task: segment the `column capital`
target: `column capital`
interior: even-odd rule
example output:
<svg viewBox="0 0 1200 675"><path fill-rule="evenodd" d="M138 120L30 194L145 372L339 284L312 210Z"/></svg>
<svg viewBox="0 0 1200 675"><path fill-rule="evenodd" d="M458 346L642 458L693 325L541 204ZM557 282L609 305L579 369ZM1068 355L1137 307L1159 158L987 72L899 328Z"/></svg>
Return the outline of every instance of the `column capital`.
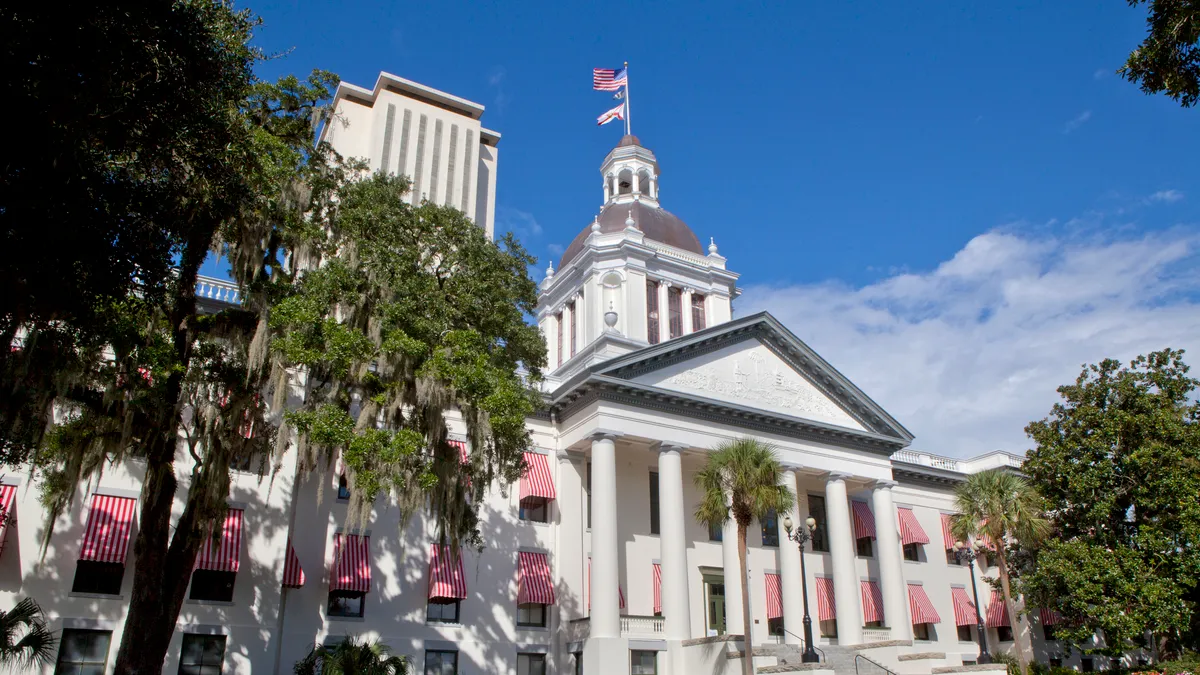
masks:
<svg viewBox="0 0 1200 675"><path fill-rule="evenodd" d="M668 441L660 441L652 445L652 450L658 453L681 453L690 448L688 446Z"/></svg>
<svg viewBox="0 0 1200 675"><path fill-rule="evenodd" d="M614 441L624 436L622 432L607 430L598 430L589 434L589 439L593 441L604 440Z"/></svg>
<svg viewBox="0 0 1200 675"><path fill-rule="evenodd" d="M894 480L886 479L875 480L873 485L873 489L882 489L889 490L897 486L898 482Z"/></svg>
<svg viewBox="0 0 1200 675"><path fill-rule="evenodd" d="M575 451L563 449L560 449L556 451L555 455L559 462L568 462L585 459L584 453L580 451Z"/></svg>
<svg viewBox="0 0 1200 675"><path fill-rule="evenodd" d="M831 472L826 475L825 480L827 483L832 482L844 482L854 477L850 474L839 472Z"/></svg>

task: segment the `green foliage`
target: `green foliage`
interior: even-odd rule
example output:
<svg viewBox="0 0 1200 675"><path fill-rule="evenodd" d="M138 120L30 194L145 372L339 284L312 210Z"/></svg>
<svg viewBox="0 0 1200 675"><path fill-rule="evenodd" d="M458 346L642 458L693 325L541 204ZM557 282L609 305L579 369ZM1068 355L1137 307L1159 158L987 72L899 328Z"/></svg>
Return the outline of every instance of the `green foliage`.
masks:
<svg viewBox="0 0 1200 675"><path fill-rule="evenodd" d="M1119 71L1127 80L1139 84L1142 90L1148 94L1165 93L1185 107L1192 107L1200 98L1200 4L1194 0L1127 0L1132 7L1149 2L1150 13L1147 19L1148 36L1130 55L1126 63Z"/></svg>
<svg viewBox="0 0 1200 675"><path fill-rule="evenodd" d="M0 613L0 664L11 670L27 670L48 664L53 660L57 639L52 632L47 628L44 615L39 605L31 597L20 600L12 609Z"/></svg>
<svg viewBox="0 0 1200 675"><path fill-rule="evenodd" d="M992 653L993 662L999 664L1004 664L1007 668L1007 675L1020 675L1021 671L1021 665L1019 659L1012 655L1006 652ZM1037 675L1033 670L1031 664L1031 675Z"/></svg>
<svg viewBox="0 0 1200 675"><path fill-rule="evenodd" d="M1079 671L1063 666L1052 666L1038 662L1030 663L1030 675L1078 675Z"/></svg>
<svg viewBox="0 0 1200 675"><path fill-rule="evenodd" d="M1058 388L1062 398L1046 419L1029 425L1026 431L1036 443L1023 468L1047 502L1057 537L1039 552L1022 582L1036 604L1057 607L1065 618L1059 632L1077 644L1098 629L1117 650L1128 641L1139 642L1146 631L1171 640L1173 647L1195 645L1197 578L1200 573L1200 419L1200 405L1194 399L1198 381L1190 377L1181 351L1164 350L1134 359L1127 367L1112 359L1085 368L1075 383Z"/></svg>
<svg viewBox="0 0 1200 675"><path fill-rule="evenodd" d="M383 492L392 492L406 517L428 504L443 536L455 546L462 542L481 546L475 507L492 481L514 482L523 472L523 454L531 444L525 421L541 403L536 387L545 363L545 346L538 330L523 319L535 306L537 287L525 270L534 261L511 236L493 244L478 226L456 209L426 203L415 207L404 201L409 188L407 178L375 174L340 183L316 227L288 233L289 246L302 253L304 270L297 283L271 306L269 322L272 369L281 373L303 365L307 377L305 401L283 417L302 448L302 469L326 467L342 452L352 495L348 516L352 523L364 523L371 503ZM453 410L462 414L473 451L470 463L462 464L457 450L447 443L446 414Z"/></svg>
<svg viewBox="0 0 1200 675"><path fill-rule="evenodd" d="M392 655L390 647L378 642L359 641L357 637L351 636L332 646L316 645L304 659L296 663L293 672L297 675L406 675L412 671L409 657Z"/></svg>
<svg viewBox="0 0 1200 675"><path fill-rule="evenodd" d="M695 475L694 481L703 496L694 513L697 521L711 527L723 527L732 517L740 526L748 526L753 520L763 518L770 510L782 514L794 505L795 496L787 487L779 485L784 470L771 446L751 438L743 438L721 443L709 456L704 468Z"/></svg>
<svg viewBox="0 0 1200 675"><path fill-rule="evenodd" d="M1159 663L1152 668L1138 669L1142 672L1150 672L1161 673L1161 675L1193 675L1200 671L1200 656L1195 652L1189 651L1181 654L1176 658L1168 661L1164 661Z"/></svg>

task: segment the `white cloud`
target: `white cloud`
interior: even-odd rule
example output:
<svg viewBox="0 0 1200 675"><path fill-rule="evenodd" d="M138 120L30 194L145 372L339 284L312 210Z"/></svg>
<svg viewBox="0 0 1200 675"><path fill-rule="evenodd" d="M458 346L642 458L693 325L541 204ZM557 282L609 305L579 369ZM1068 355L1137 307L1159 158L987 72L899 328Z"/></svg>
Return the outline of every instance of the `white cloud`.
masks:
<svg viewBox="0 0 1200 675"><path fill-rule="evenodd" d="M1074 118L1067 122L1064 127L1063 132L1065 134L1069 134L1076 130L1091 119L1092 113L1090 110L1085 110Z"/></svg>
<svg viewBox="0 0 1200 675"><path fill-rule="evenodd" d="M894 274L859 288L835 282L790 286L747 286L738 308L740 315L767 309L879 403L915 434L914 448L951 456L968 457L998 449L1020 453L1031 447L1022 429L1031 421L1045 417L1058 399L1056 387L1074 381L1083 365L1111 357L1127 361L1136 355L1167 347L1189 349L1190 363L1200 368L1200 274L1196 265L1200 234L1183 230L1147 234L1135 238L1103 235L1032 236L998 229L978 236L932 271Z"/></svg>
<svg viewBox="0 0 1200 675"><path fill-rule="evenodd" d="M539 237L544 231L532 213L506 206L499 206L496 210L496 229L500 231L511 231L521 240L526 240ZM521 242L528 245L527 241Z"/></svg>
<svg viewBox="0 0 1200 675"><path fill-rule="evenodd" d="M565 251L564 245L556 244L548 244L546 248L549 253L555 256L561 256Z"/></svg>
<svg viewBox="0 0 1200 675"><path fill-rule="evenodd" d="M1108 75L1110 71L1106 69L1101 68L1094 71L1093 74L1093 79L1098 80L1102 79Z"/></svg>
<svg viewBox="0 0 1200 675"><path fill-rule="evenodd" d="M507 94L505 84L507 72L503 66L497 66L493 68L488 77L488 86L494 90L494 105L498 110L502 111L511 100L511 97Z"/></svg>
<svg viewBox="0 0 1200 675"><path fill-rule="evenodd" d="M1171 189L1157 191L1148 197L1146 201L1153 203L1173 203L1184 199L1184 194L1180 191Z"/></svg>

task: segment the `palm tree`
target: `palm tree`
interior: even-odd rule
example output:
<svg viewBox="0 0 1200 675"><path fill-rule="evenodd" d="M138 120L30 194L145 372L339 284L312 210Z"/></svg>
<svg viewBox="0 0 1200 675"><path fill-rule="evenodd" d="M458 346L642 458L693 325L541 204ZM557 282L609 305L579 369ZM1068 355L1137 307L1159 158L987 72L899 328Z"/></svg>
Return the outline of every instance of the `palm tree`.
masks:
<svg viewBox="0 0 1200 675"><path fill-rule="evenodd" d="M52 631L47 629L41 608L32 598L25 598L8 611L0 614L0 635L2 639L0 646L0 663L11 669L28 669L51 662L57 640Z"/></svg>
<svg viewBox="0 0 1200 675"><path fill-rule="evenodd" d="M710 454L706 465L695 477L695 483L703 494L695 512L696 519L712 528L722 527L732 518L737 524L737 538L744 633L743 673L753 675L753 653L747 579L747 554L746 535L748 527L754 519L761 519L773 510L777 513L788 510L792 507L795 498L790 489L780 484L783 469L776 456L772 446L750 438L743 438L722 443Z"/></svg>
<svg viewBox="0 0 1200 675"><path fill-rule="evenodd" d="M308 655L294 666L295 675L380 675L407 675L411 670L411 665L408 657L392 655L390 647L378 642L359 641L355 636L348 636L341 642L331 646L317 644Z"/></svg>
<svg viewBox="0 0 1200 675"><path fill-rule="evenodd" d="M958 514L951 520L955 536L964 541L971 536L985 536L994 543L1004 602L1017 644L1017 653L1023 675L1028 674L1030 644L1017 635L1015 606L1011 593L1006 543L1016 541L1027 547L1034 546L1049 533L1050 523L1044 516L1041 497L1025 479L1009 471L994 469L970 475L956 490L955 501Z"/></svg>

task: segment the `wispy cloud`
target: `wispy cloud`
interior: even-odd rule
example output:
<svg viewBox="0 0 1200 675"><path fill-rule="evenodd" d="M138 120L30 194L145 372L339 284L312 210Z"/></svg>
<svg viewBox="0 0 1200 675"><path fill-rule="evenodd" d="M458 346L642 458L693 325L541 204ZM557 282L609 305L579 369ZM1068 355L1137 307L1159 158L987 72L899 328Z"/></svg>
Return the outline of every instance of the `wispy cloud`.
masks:
<svg viewBox="0 0 1200 675"><path fill-rule="evenodd" d="M1185 196L1181 191L1173 189L1157 191L1145 199L1149 203L1173 203L1183 200Z"/></svg>
<svg viewBox="0 0 1200 675"><path fill-rule="evenodd" d="M511 207L503 206L498 206L496 210L496 229L501 232L508 231L514 234L528 246L528 239L535 239L541 236L543 229L532 213Z"/></svg>
<svg viewBox="0 0 1200 675"><path fill-rule="evenodd" d="M1082 365L1110 357L1125 360L1162 347L1187 348L1193 365L1200 365L1200 232L1182 230L1127 236L1120 227L1101 232L1062 228L1072 234L1054 236L1024 234L1015 226L980 234L935 269L922 272L897 272L868 285L854 287L837 282L783 286L747 286L738 313L769 310L916 434L915 447L947 455L966 457L997 449L1020 452L1031 447L1022 429L1028 422L1045 417L1058 399L1056 387L1074 381Z"/></svg>
<svg viewBox="0 0 1200 675"><path fill-rule="evenodd" d="M1110 74L1109 70L1101 68L1094 71L1092 76L1094 80L1099 80L1105 77Z"/></svg>
<svg viewBox="0 0 1200 675"><path fill-rule="evenodd" d="M502 111L511 100L511 97L507 94L505 85L507 72L503 66L496 66L492 70L488 77L488 86L493 90L494 94L493 104L498 111Z"/></svg>
<svg viewBox="0 0 1200 675"><path fill-rule="evenodd" d="M1070 134L1079 128L1088 121L1089 121L1093 113L1089 110L1085 110L1075 117L1066 123L1063 129L1063 134Z"/></svg>
<svg viewBox="0 0 1200 675"><path fill-rule="evenodd" d="M559 244L548 244L546 248L549 253L555 256L561 256L565 251L565 247Z"/></svg>

